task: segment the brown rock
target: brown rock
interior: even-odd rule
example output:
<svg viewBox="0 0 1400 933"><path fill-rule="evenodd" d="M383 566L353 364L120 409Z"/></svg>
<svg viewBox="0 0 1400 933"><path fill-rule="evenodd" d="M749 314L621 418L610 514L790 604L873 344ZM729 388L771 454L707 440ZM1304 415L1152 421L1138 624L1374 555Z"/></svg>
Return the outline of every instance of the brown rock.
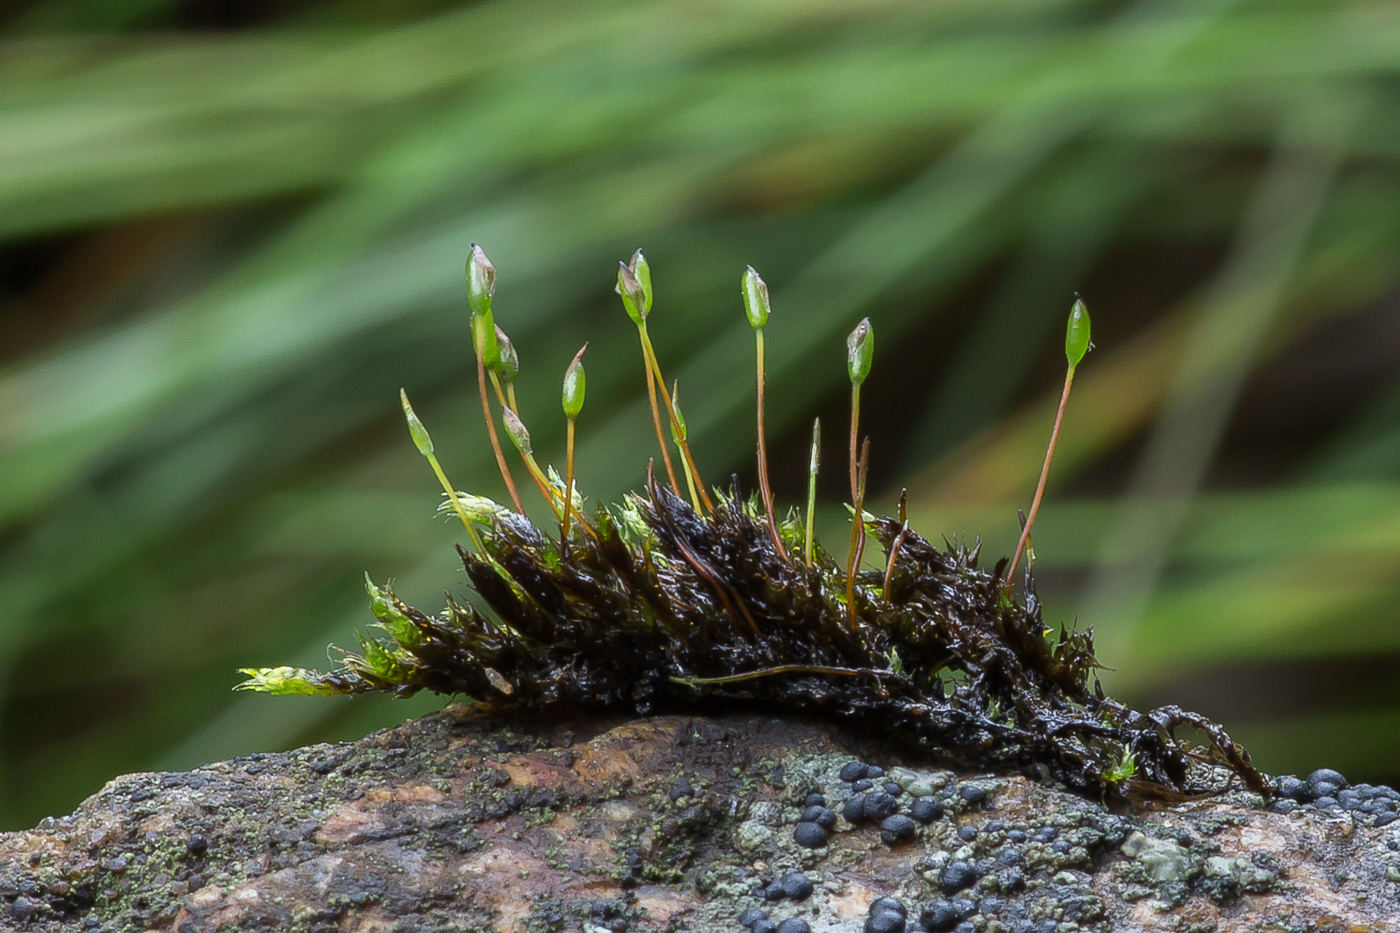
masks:
<svg viewBox="0 0 1400 933"><path fill-rule="evenodd" d="M36 830L0 835L0 929L7 931L414 931L685 930L742 932L738 916L757 907L773 922L800 917L815 932L862 929L872 900L889 894L903 902L913 932L923 911L943 900L957 913L976 907L975 929L988 933L1022 930L1398 930L1400 923L1400 823L1377 829L1340 812L1266 813L1258 797L1243 793L1173 805L1116 810L1012 776L957 774L857 741L828 725L751 716L548 724L488 719L456 706L346 746L321 746L218 763L184 774L138 774L116 779L67 818L45 820ZM838 813L852 789L836 775L853 754L886 767L889 779L940 800L944 814L893 848L881 842L879 825L838 820L825 847L804 850L792 838L806 796L818 791ZM815 891L801 902L756 893L795 870L805 874ZM962 788L985 789L986 800L968 803Z"/></svg>

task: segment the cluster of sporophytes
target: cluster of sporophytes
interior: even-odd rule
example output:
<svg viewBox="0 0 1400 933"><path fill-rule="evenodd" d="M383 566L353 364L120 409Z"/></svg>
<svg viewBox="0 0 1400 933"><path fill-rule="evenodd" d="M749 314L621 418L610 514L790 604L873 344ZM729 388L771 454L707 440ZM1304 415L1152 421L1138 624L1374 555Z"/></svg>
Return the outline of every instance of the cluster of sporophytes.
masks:
<svg viewBox="0 0 1400 933"><path fill-rule="evenodd" d="M1230 772L1261 793L1266 782L1220 726L1172 706L1141 714L1105 697L1097 682L1091 630L1047 629L1027 560L1018 601L1013 578L1027 548L1075 369L1089 348L1089 317L1082 301L1075 301L1066 333L1067 377L1038 488L1015 555L979 570L978 546L956 541L940 549L908 527L902 495L898 517L873 517L863 510L870 444L859 433L860 390L871 369L875 336L867 318L847 338L851 404L848 463L853 521L846 560L825 550L811 532L821 425L814 424L807 509L778 515L771 500L764 432L764 330L771 310L766 285L751 267L742 276L743 305L756 337L758 497L707 489L696 470L674 384L668 388L647 331L653 300L650 269L640 250L619 268L617 291L637 329L662 470L649 470L645 492L588 512L575 486L572 442L585 397L584 349L568 364L561 394L567 429L565 474L540 468L516 403L517 352L492 315L495 269L475 245L466 267L478 390L510 506L455 490L435 456L432 440L404 394L401 399L413 441L432 467L472 546L457 549L481 608L452 599L437 616L423 613L366 579L377 628L331 673L294 668L248 669L240 688L278 694L350 694L380 690L404 697L425 689L513 710L709 711L739 705L826 716L975 768L1014 769L1099 797L1157 797L1219 790ZM547 532L527 518L496 428L496 416L558 524ZM866 567L867 538L878 541L884 559ZM1205 734L1201 746L1175 738L1178 726Z"/></svg>

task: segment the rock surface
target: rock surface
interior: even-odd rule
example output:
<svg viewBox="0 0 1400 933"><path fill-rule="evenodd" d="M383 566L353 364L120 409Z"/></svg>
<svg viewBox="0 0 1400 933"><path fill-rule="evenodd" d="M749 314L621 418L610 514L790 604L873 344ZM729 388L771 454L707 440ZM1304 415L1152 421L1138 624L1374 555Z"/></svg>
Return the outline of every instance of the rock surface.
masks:
<svg viewBox="0 0 1400 933"><path fill-rule="evenodd" d="M678 717L565 724L496 720L454 707L347 745L313 747L216 763L185 774L133 774L114 781L69 816L0 837L0 929L7 931L553 931L687 930L768 933L949 930L970 933L1130 930L1156 931L1400 930L1400 822L1377 828L1343 811L1267 812L1253 795L1115 810L1016 777L953 773L930 762L908 760L826 725L760 716Z"/></svg>

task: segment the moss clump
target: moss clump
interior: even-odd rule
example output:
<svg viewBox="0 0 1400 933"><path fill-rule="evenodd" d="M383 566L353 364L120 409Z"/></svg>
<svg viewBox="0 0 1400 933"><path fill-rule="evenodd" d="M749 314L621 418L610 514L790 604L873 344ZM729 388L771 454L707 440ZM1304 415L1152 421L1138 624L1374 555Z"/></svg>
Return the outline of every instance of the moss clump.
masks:
<svg viewBox="0 0 1400 933"><path fill-rule="evenodd" d="M1219 790L1219 773L1190 767L1193 759L1216 761L1261 792L1266 785L1243 751L1216 724L1172 706L1140 714L1104 696L1094 677L1096 663L1091 632L1047 629L1028 566L1021 601L1015 600L1002 559L988 572L978 568L978 547L954 543L940 550L897 518L873 518L857 508L851 559L839 562L812 540L797 517L776 522L770 501L748 501L736 491L681 498L679 486L648 475L646 492L585 518L572 485L542 475L511 404L498 391L508 430L561 525L553 538L519 512L451 490L433 456L431 440L404 400L415 442L432 463L473 541L473 550L458 548L469 581L488 613L452 600L438 616L423 614L371 582L368 590L379 628L336 672L251 668L243 688L275 693L352 694L383 690L404 697L424 689L533 713L573 709L634 711L713 710L718 705L743 704L835 718L869 732L931 750L967 767L1020 770L1098 797L1154 796ZM852 420L851 468L854 503L863 498L868 445L856 454L856 392ZM859 556L868 535L885 549L881 571L861 570ZM649 295L623 275L629 314L649 307ZM1197 749L1174 738L1179 725L1202 730L1210 743ZM643 340L649 374L665 390L649 341ZM565 396L570 426L582 407ZM688 461L682 428L672 437ZM671 395L664 395L672 422L678 414ZM622 272L645 267L639 255Z"/></svg>

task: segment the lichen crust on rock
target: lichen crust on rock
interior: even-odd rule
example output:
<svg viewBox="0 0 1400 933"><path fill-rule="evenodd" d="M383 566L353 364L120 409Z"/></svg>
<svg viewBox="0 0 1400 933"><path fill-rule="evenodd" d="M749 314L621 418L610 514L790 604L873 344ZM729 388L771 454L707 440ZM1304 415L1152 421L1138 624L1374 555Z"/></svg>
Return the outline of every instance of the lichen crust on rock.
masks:
<svg viewBox="0 0 1400 933"><path fill-rule="evenodd" d="M1110 805L1008 774L950 768L821 721L748 715L559 721L489 718L470 708L453 707L347 745L312 747L212 764L188 773L130 775L113 782L69 816L0 837L0 929L29 933L160 931L501 931L813 931L972 929L985 932L1394 930L1400 891L1400 830L1310 806L1275 814L1249 791L1169 804ZM798 840L803 825L822 826L824 838ZM913 828L891 835L883 827L903 820Z"/></svg>

